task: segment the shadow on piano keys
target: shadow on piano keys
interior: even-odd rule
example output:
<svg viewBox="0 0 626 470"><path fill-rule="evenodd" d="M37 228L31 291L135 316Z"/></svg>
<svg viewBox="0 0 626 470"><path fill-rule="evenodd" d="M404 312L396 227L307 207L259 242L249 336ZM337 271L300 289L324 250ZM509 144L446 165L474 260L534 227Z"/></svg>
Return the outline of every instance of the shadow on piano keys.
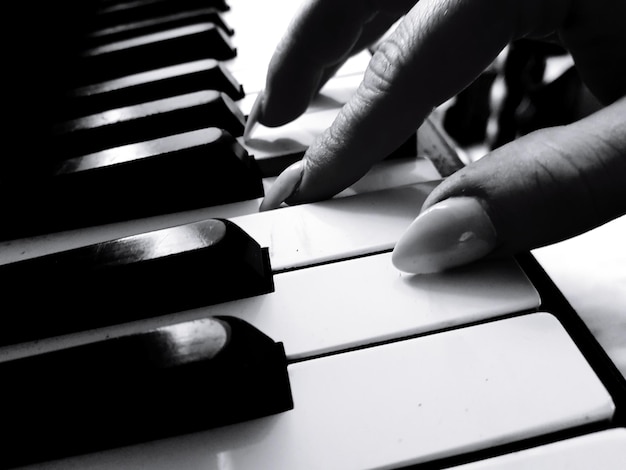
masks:
<svg viewBox="0 0 626 470"><path fill-rule="evenodd" d="M0 254L5 303L0 361L7 440L0 467L37 463L39 468L216 468L267 469L466 468L588 468L590 460L603 469L621 468L626 447L624 381L574 312L530 255L484 263L443 274L410 277L392 269L389 253L435 183L460 165L453 147L434 114L398 152L332 201L256 213L265 186L302 152L352 90L368 57L355 57L331 80L306 115L285 129L262 129L248 145L239 138L254 96L263 88L264 70L281 28L260 24L270 11L281 26L293 13L294 2L136 0L88 2L67 1L16 12L49 39L15 59L16 69L37 74L12 74L16 90L30 91L6 132L25 142L1 175L5 207ZM213 254L227 238L220 219L227 219L244 234L233 247L237 261Z"/></svg>

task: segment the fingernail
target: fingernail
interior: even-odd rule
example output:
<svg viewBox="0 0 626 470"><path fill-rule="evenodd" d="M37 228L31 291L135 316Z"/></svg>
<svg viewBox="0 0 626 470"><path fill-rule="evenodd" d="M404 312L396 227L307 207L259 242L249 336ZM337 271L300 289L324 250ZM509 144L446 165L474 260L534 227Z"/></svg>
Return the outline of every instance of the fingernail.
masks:
<svg viewBox="0 0 626 470"><path fill-rule="evenodd" d="M482 258L496 247L496 232L489 217L478 200L470 197L456 197L439 202L422 213L415 219L397 243L392 254L392 262L397 269L405 272L418 274L438 272L457 266L463 265Z"/></svg>
<svg viewBox="0 0 626 470"><path fill-rule="evenodd" d="M248 140L250 136L256 127L260 120L262 116L262 110L264 97L263 90L257 96L248 116L244 130L243 136L244 140Z"/></svg>
<svg viewBox="0 0 626 470"><path fill-rule="evenodd" d="M268 191L259 208L260 211L265 211L277 208L287 199L296 192L302 180L304 165L302 159L286 168L277 178Z"/></svg>

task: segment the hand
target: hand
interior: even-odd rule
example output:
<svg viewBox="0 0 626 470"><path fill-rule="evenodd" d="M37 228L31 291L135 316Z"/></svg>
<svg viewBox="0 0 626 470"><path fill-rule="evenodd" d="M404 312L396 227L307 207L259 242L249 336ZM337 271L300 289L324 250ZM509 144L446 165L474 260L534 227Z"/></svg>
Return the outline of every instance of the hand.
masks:
<svg viewBox="0 0 626 470"><path fill-rule="evenodd" d="M626 15L626 2L615 0L441 0L403 1L311 0L295 20L275 53L269 68L266 87L249 120L272 126L288 122L303 112L325 78L354 51L366 45L405 13L395 32L378 46L356 94L340 111L335 121L306 152L304 159L281 174L261 205L261 210L273 209L285 201L291 204L329 198L354 182L412 133L435 107L462 90L482 72L511 40L524 37L544 37L556 33L572 55L586 86L608 107L574 124L535 132L502 147L449 177L430 195L419 216L395 247L393 259L397 267L408 272L431 272L470 262L486 255L510 254L567 238L612 219L626 212L626 97L626 32L622 26Z"/></svg>

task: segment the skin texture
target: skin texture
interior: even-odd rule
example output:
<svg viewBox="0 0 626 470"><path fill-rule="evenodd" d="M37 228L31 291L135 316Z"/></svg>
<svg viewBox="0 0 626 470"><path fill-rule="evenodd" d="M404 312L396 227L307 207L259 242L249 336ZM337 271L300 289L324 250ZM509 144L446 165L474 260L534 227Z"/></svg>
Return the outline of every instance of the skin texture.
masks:
<svg viewBox="0 0 626 470"><path fill-rule="evenodd" d="M494 253L512 253L567 238L626 213L626 98L626 27L626 3L622 0L436 0L404 1L311 0L297 16L276 51L269 68L266 87L252 119L269 126L283 125L303 113L320 85L345 59L374 40L385 28L406 13L393 33L379 45L355 95L343 108L334 122L307 151L298 170L285 171L267 195L261 209L272 209L284 201L293 204L329 198L354 182L412 133L436 106L448 99L472 82L512 40L525 37L557 39L569 50L586 85L606 107L595 114L574 124L535 132L502 147L446 179L429 197L423 209L454 196L475 196L490 217L498 237Z"/></svg>

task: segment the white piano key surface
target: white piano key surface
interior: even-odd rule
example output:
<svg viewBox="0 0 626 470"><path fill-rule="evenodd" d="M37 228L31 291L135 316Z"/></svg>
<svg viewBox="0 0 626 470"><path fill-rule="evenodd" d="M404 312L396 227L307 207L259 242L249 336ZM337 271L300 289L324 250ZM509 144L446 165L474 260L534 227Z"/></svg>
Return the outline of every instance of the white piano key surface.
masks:
<svg viewBox="0 0 626 470"><path fill-rule="evenodd" d="M300 358L409 335L437 330L513 312L536 309L540 302L537 292L513 260L503 260L481 264L472 269L437 275L413 276L400 273L392 266L390 253L377 255L275 275L276 293L228 303L213 309L212 314L237 316L249 322L273 338L280 338L289 358Z"/></svg>
<svg viewBox="0 0 626 470"><path fill-rule="evenodd" d="M626 235L626 214L612 221L574 238L535 250L533 254L585 323L624 377L626 377L626 251L623 246Z"/></svg>
<svg viewBox="0 0 626 470"><path fill-rule="evenodd" d="M296 363L288 367L295 405L293 410L269 417L198 433L42 464L36 468L93 469L136 468L165 469L178 468L210 470L231 469L313 470L388 469L478 450L579 425L610 420L615 409L610 396L557 320L549 314L537 313ZM197 411L210 413L211 402Z"/></svg>
<svg viewBox="0 0 626 470"><path fill-rule="evenodd" d="M604 470L623 470L626 465L626 428L615 428L521 451L482 461L455 467L449 470L587 470L593 469Z"/></svg>
<svg viewBox="0 0 626 470"><path fill-rule="evenodd" d="M498 260L479 264L471 268L447 273L416 276L398 272L391 263L390 252L310 268L282 273L274 276L275 289L272 293L117 326L0 348L0 361L41 353L185 321L219 315L235 316L244 319L275 340L283 342L288 359L297 359L401 337L434 331L517 312L537 309L541 303L537 292L514 260Z"/></svg>
<svg viewBox="0 0 626 470"><path fill-rule="evenodd" d="M419 213L421 206L432 188L432 184L417 184L311 204L288 207L276 210L232 218L231 220L253 237L261 246L268 247L273 271L277 271L392 249L400 236Z"/></svg>

